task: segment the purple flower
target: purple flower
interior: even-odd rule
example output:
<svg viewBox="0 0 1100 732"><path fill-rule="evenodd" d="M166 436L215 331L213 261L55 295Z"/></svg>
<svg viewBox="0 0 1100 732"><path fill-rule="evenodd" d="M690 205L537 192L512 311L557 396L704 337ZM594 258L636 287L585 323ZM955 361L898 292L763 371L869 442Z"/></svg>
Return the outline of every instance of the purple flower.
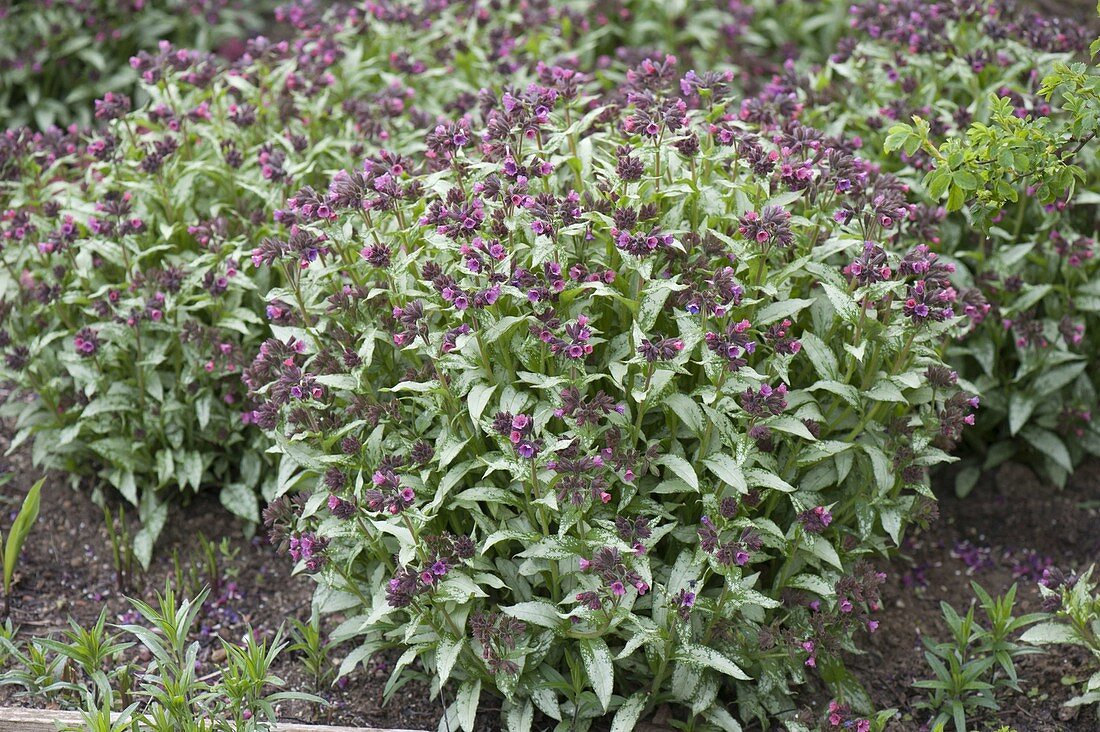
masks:
<svg viewBox="0 0 1100 732"><path fill-rule="evenodd" d="M830 525L833 519L832 515L824 506L818 506L798 514L798 519L808 533L815 534L820 534Z"/></svg>
<svg viewBox="0 0 1100 732"><path fill-rule="evenodd" d="M761 417L780 414L788 407L785 398L788 389L784 383L774 389L769 384L762 384L758 390L748 389L740 395L740 402L743 409L753 417Z"/></svg>
<svg viewBox="0 0 1100 732"><path fill-rule="evenodd" d="M91 358L95 356L99 347L99 342L97 333L90 328L86 327L80 330L73 338L73 343L78 354L83 358Z"/></svg>
<svg viewBox="0 0 1100 732"><path fill-rule="evenodd" d="M739 219L739 232L744 236L764 246L775 246L783 248L789 247L794 242L790 226L791 213L778 206L768 205L759 213L752 211L748 212Z"/></svg>

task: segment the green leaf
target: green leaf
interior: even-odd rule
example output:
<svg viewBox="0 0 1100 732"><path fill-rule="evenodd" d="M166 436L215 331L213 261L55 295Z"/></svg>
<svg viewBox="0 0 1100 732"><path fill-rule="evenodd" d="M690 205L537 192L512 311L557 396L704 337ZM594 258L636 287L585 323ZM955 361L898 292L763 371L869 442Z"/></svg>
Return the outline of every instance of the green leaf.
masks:
<svg viewBox="0 0 1100 732"><path fill-rule="evenodd" d="M495 343L500 340L514 327L520 323L526 321L527 317L517 316L505 316L491 325L487 330L484 336L485 343Z"/></svg>
<svg viewBox="0 0 1100 732"><path fill-rule="evenodd" d="M951 179L948 173L941 168L933 171L926 179L925 183L928 189L928 193L931 198L935 200L939 200L947 190L947 188L950 183Z"/></svg>
<svg viewBox="0 0 1100 732"><path fill-rule="evenodd" d="M755 326L764 326L795 315L814 303L812 299L789 298L776 301L760 309L753 320Z"/></svg>
<svg viewBox="0 0 1100 732"><path fill-rule="evenodd" d="M849 293L827 282L819 282L829 300L838 314L843 320L853 323L857 321L859 316L859 307L856 302Z"/></svg>
<svg viewBox="0 0 1100 732"><path fill-rule="evenodd" d="M715 670L727 676L740 680L752 680L739 666L717 650L706 646L690 643L685 643L675 656L676 660L695 666L704 666Z"/></svg>
<svg viewBox="0 0 1100 732"><path fill-rule="evenodd" d="M241 483L231 483L223 486L219 495L220 502L227 510L251 523L256 523L260 517L260 509L258 499L254 490Z"/></svg>
<svg viewBox="0 0 1100 732"><path fill-rule="evenodd" d="M648 332L653 326L662 310L669 295L674 289L683 289L678 285L674 286L667 282L660 282L655 286L651 285L647 286L646 291L643 295L638 311L636 322L639 328L644 332Z"/></svg>
<svg viewBox="0 0 1100 732"><path fill-rule="evenodd" d="M1016 298L1012 303L1010 307L1005 310L1006 314L1010 314L1019 313L1027 310L1042 300L1054 287L1048 284L1038 285L1025 287L1023 294Z"/></svg>
<svg viewBox="0 0 1100 732"><path fill-rule="evenodd" d="M883 144L884 151L889 153L902 149L911 138L916 138L919 146L919 140L914 133L913 129L909 124L900 123L894 125L889 128L887 136Z"/></svg>
<svg viewBox="0 0 1100 732"><path fill-rule="evenodd" d="M612 694L614 678L614 669L609 648L603 638L585 638L580 641L580 652L590 684L598 699L605 713L608 709Z"/></svg>
<svg viewBox="0 0 1100 732"><path fill-rule="evenodd" d="M204 471L204 465L202 454L197 451L186 451L182 453L181 459L176 460L176 467L177 481L181 487L188 485L192 486L196 491L200 489Z"/></svg>
<svg viewBox="0 0 1100 732"><path fill-rule="evenodd" d="M825 599L832 597L835 593L834 587L816 574L805 573L794 576L787 581L787 586L798 588L814 593Z"/></svg>
<svg viewBox="0 0 1100 732"><path fill-rule="evenodd" d="M135 556L141 564L143 568L147 569L151 561L154 545L167 520L168 504L157 501L155 491L147 490L142 495L139 510L139 517L142 523L142 527L134 537L133 545Z"/></svg>
<svg viewBox="0 0 1100 732"><path fill-rule="evenodd" d="M476 715L480 699L481 679L474 679L463 682L459 689L456 700L459 723L466 732L474 732Z"/></svg>
<svg viewBox="0 0 1100 732"><path fill-rule="evenodd" d="M1038 451L1068 472L1073 472L1073 463L1071 457L1063 441L1054 433L1048 430L1033 426L1026 426L1020 433L1023 438Z"/></svg>
<svg viewBox="0 0 1100 732"><path fill-rule="evenodd" d="M460 440L448 431L443 433L436 449L439 468L444 470L461 453L463 449L469 442L471 438Z"/></svg>
<svg viewBox="0 0 1100 732"><path fill-rule="evenodd" d="M896 385L889 381L884 380L880 380L871 387L866 393L867 397L876 401L884 402L907 403L907 399Z"/></svg>
<svg viewBox="0 0 1100 732"><path fill-rule="evenodd" d="M694 490L699 491L699 482L695 471L691 464L685 459L679 456L671 454L666 454L657 459L657 463L665 465L670 470L671 474L666 473L666 478L676 477L682 480Z"/></svg>
<svg viewBox="0 0 1100 732"><path fill-rule="evenodd" d="M967 191L977 190L978 185L978 180L976 176L968 171L964 170L958 170L952 175L954 184Z"/></svg>
<svg viewBox="0 0 1100 732"><path fill-rule="evenodd" d="M702 435L705 417L702 410L696 401L686 394L675 392L667 396L664 400L664 405L672 409L681 422L697 435Z"/></svg>
<svg viewBox="0 0 1100 732"><path fill-rule="evenodd" d="M802 346L814 368L823 381L835 382L839 377L839 366L834 352L817 335L807 332L799 336Z"/></svg>
<svg viewBox="0 0 1100 732"><path fill-rule="evenodd" d="M822 536L814 536L810 548L813 555L842 571L843 571L843 565L836 550L829 541Z"/></svg>
<svg viewBox="0 0 1100 732"><path fill-rule="evenodd" d="M946 207L948 211L955 211L961 209L966 201L966 194L965 190L957 186L953 185L951 186Z"/></svg>
<svg viewBox="0 0 1100 732"><path fill-rule="evenodd" d="M956 477L955 484L955 489L956 495L960 498L965 498L973 489L981 475L981 469L976 465L971 465L961 469Z"/></svg>
<svg viewBox="0 0 1100 732"><path fill-rule="evenodd" d="M32 486L23 500L22 505L10 529L4 547L4 556L3 577L5 594L10 594L12 580L21 550L39 514L40 500L40 492L46 480L44 476Z"/></svg>
<svg viewBox="0 0 1100 732"><path fill-rule="evenodd" d="M210 394L205 394L194 403L196 416L200 429L205 430L209 423L211 414L212 398Z"/></svg>
<svg viewBox="0 0 1100 732"><path fill-rule="evenodd" d="M723 730L723 732L743 732L743 728L740 724L725 708L717 706L712 706L704 714L705 718Z"/></svg>
<svg viewBox="0 0 1100 732"><path fill-rule="evenodd" d="M446 683L465 643L465 638L455 638L446 635L440 641L436 649L436 668L440 685Z"/></svg>
<svg viewBox="0 0 1100 732"><path fill-rule="evenodd" d="M531 699L524 699L521 701L512 703L507 706L507 712L505 716L505 723L507 732L530 732L533 722L534 708Z"/></svg>
<svg viewBox="0 0 1100 732"><path fill-rule="evenodd" d="M704 465L721 480L742 494L748 494L748 485L740 467L731 456L723 454L716 454L708 457L703 460Z"/></svg>
<svg viewBox="0 0 1100 732"><path fill-rule="evenodd" d="M558 627L562 624L562 620L553 605L549 602L536 600L518 603L507 607L501 607L502 611L513 617L533 625L553 629Z"/></svg>
<svg viewBox="0 0 1100 732"><path fill-rule="evenodd" d="M484 411L497 386L479 383L472 387L467 397L467 405L472 420L474 424L478 424Z"/></svg>
<svg viewBox="0 0 1100 732"><path fill-rule="evenodd" d="M1020 638L1021 642L1037 645L1054 644L1080 644L1081 641L1071 627L1065 624L1054 622L1047 622L1030 627Z"/></svg>
<svg viewBox="0 0 1100 732"><path fill-rule="evenodd" d="M766 470L753 468L745 471L746 476L751 486L758 486L777 490L786 493L790 493L794 492L795 488L778 476Z"/></svg>
<svg viewBox="0 0 1100 732"><path fill-rule="evenodd" d="M817 440L802 421L793 417L785 416L780 416L766 422L767 426L775 430L798 436L810 442L814 442Z"/></svg>
<svg viewBox="0 0 1100 732"><path fill-rule="evenodd" d="M1025 426L1036 406L1037 402L1035 396L1020 392L1013 392L1009 398L1008 422L1010 434L1014 436Z"/></svg>
<svg viewBox="0 0 1100 732"><path fill-rule="evenodd" d="M632 732L635 728L640 717L646 706L648 699L648 694L642 690L631 695L618 709L612 721L610 732Z"/></svg>
<svg viewBox="0 0 1100 732"><path fill-rule="evenodd" d="M883 508L880 514L880 519L884 528L897 546L900 546L900 534L902 523L902 513L896 505Z"/></svg>
<svg viewBox="0 0 1100 732"><path fill-rule="evenodd" d="M1044 397L1060 389L1070 383L1080 375L1088 365L1086 361L1080 361L1055 367L1043 372L1035 381L1033 387L1036 396Z"/></svg>

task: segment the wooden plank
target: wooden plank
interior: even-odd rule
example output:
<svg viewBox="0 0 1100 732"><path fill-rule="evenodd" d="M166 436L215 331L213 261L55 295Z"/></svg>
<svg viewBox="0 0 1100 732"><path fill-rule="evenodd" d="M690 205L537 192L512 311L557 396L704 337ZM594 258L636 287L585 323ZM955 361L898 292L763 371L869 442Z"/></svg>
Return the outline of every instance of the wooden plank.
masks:
<svg viewBox="0 0 1100 732"><path fill-rule="evenodd" d="M82 723L81 715L77 712L0 707L0 732L56 732L59 724L79 727ZM422 732L424 731L360 727L350 727L293 723L277 723L273 728L274 732Z"/></svg>

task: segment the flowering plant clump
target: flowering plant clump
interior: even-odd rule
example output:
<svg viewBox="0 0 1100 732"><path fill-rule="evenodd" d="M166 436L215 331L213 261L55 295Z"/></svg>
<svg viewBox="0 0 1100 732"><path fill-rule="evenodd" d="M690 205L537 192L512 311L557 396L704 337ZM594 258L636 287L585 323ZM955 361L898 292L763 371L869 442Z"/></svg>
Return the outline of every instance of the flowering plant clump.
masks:
<svg viewBox="0 0 1100 732"><path fill-rule="evenodd" d="M795 89L778 79L756 96L736 98L722 73L679 71L677 59L659 53L591 69L566 58L505 69L477 66L478 92L463 90L405 134L378 136L321 187L296 190L275 215L290 228L280 235L254 236L253 265L286 276L267 296L273 333L244 374L256 407L251 419L271 433L281 454L283 495L264 513L272 535L320 584L318 607L348 615L337 637L359 641L343 672L388 646L404 646L391 689L417 660L439 686L457 683L447 717L470 730L482 690L501 695L509 728L530 729L534 709L577 729L608 713L625 729L665 702L728 730L740 726L720 700L736 696L740 718L774 720L789 710L789 689L822 664L834 669L854 634L874 632L882 577L862 559L899 541L907 523L929 511L926 467L947 460L978 407L937 353L958 316L946 266L927 250L926 208L910 200L906 186L860 156L859 142L802 124ZM376 27L369 43L386 43L411 30L399 19Z"/></svg>
<svg viewBox="0 0 1100 732"><path fill-rule="evenodd" d="M1097 114L1100 109L1100 73L1078 60L1090 52L1087 26L1016 11L1004 3L937 3L916 15L909 0L895 0L884 15L882 3L860 3L852 7L853 36L843 42L820 79L831 78L845 108L867 112L849 124L874 145L895 153L905 166L896 172L929 202L942 206L929 223L936 231L930 246L956 269L950 278L968 322L965 334L945 352L947 361L971 389L982 395L983 419L967 441L976 454L958 473L958 491L969 492L983 469L991 469L1025 447L1045 476L1060 486L1086 453L1100 455L1100 432L1093 420L1098 384L1088 365L1096 360L1100 275L1094 251L1097 234ZM823 105L815 112L828 116L831 108Z"/></svg>
<svg viewBox="0 0 1100 732"><path fill-rule="evenodd" d="M0 4L0 126L35 125L42 132L55 125L63 126L75 123L86 125L92 122L92 100L132 93L137 79L127 60L139 51L153 49L164 39L206 50L219 49L228 57L240 56L246 38L263 27L263 16L276 5L270 0L242 2L238 0L40 0L36 1Z"/></svg>
<svg viewBox="0 0 1100 732"><path fill-rule="evenodd" d="M216 484L226 506L249 521L263 513L272 540L318 582L317 609L345 615L335 640L356 642L342 674L390 646L404 648L386 692L425 672L447 708L446 726L472 729L482 691L500 696L509 730L531 729L536 710L572 730L609 715L621 730L665 707L685 726L739 730L742 720L800 728L789 700L811 673L831 687L823 727L882 730L891 713L875 713L839 658L876 627L883 577L867 560L899 544L909 524L935 515L927 469L966 454L959 490L1011 454L1014 436L1040 453L1049 477L1062 481L1084 452L1100 452L1094 421L1096 276L1096 72L1079 62L1087 40L1082 28L1028 16L998 2L682 3L654 1L323 3L305 0L276 11L288 41L252 38L233 61L163 43L137 43L127 67L141 82L134 98L111 87L88 107L97 131L12 128L0 136L0 367L22 396L3 407L38 462L80 474L91 469L141 509L138 553L147 561L171 497Z"/></svg>
<svg viewBox="0 0 1100 732"><path fill-rule="evenodd" d="M211 56L166 47L134 58L152 102L132 112L129 98L109 94L94 105L104 130L92 136L8 130L0 150L3 204L0 208L0 349L3 353L2 374L33 401L10 399L3 412L16 420L16 444L34 438L33 460L80 476L94 470L139 509L145 528L136 540L139 557L146 562L174 491L219 485L225 506L250 522L259 520L258 488L273 497L276 481L261 433L247 422L251 410L240 375L264 336L260 294L273 284L267 274L252 280L247 237L281 228L271 220L275 202L326 162L326 149L305 143L324 134L307 121L318 116L293 106L310 98L289 99L287 81L267 82L276 67L307 82L325 73L320 61L297 64L291 46L251 41L248 59L227 71ZM269 189L273 200L254 193Z"/></svg>

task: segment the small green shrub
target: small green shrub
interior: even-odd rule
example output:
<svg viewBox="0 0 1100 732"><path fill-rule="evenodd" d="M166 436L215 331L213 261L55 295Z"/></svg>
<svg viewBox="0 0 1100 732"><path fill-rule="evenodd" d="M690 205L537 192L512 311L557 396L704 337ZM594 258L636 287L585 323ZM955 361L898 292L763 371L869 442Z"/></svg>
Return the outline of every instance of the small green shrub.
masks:
<svg viewBox="0 0 1100 732"><path fill-rule="evenodd" d="M923 636L926 660L935 675L934 679L916 681L914 686L930 691L928 700L920 705L934 713L931 725L936 729L943 729L951 722L957 732L967 732L967 718L982 709L997 711L1000 707L998 695L1006 689L1021 692L1014 662L1022 656L1039 652L1036 648L1020 645L1015 638L1023 629L1040 621L1046 616L1041 613L1013 617L1016 589L1014 584L1004 596L993 599L979 584L971 582L972 588L979 598L988 626L984 627L975 622L975 608L972 603L965 616L960 616L947 602L940 602L944 619L951 633L951 641L936 644Z"/></svg>
<svg viewBox="0 0 1100 732"><path fill-rule="evenodd" d="M8 668L0 678L0 684L20 687L23 695L81 709L82 725L66 729L105 732L254 732L275 729L277 703L293 700L323 703L319 697L296 692L276 691L286 683L271 671L286 645L280 632L270 641L259 639L250 629L239 643L220 640L227 657L215 675L200 678L197 672L199 644L189 638L207 595L205 590L194 598L178 601L169 586L154 604L130 600L143 624L118 625L118 634L107 629L105 612L87 629L72 621L63 638L32 638L23 649L9 638L0 636L0 644L9 655ZM126 661L126 653L136 645L151 656L152 661L145 669Z"/></svg>

